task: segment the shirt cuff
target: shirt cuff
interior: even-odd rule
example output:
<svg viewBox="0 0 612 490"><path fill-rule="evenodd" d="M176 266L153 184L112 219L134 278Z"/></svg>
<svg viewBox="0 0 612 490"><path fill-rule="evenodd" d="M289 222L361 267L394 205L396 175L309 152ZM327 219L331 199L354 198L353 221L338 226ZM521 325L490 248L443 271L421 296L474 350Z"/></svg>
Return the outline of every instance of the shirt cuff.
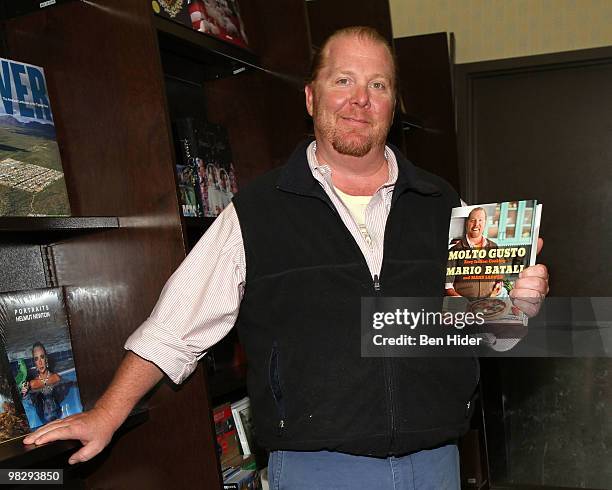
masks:
<svg viewBox="0 0 612 490"><path fill-rule="evenodd" d="M132 333L125 343L124 348L155 364L176 384L182 383L197 368L198 357L191 351L186 343L162 324L149 318L137 330Z"/></svg>

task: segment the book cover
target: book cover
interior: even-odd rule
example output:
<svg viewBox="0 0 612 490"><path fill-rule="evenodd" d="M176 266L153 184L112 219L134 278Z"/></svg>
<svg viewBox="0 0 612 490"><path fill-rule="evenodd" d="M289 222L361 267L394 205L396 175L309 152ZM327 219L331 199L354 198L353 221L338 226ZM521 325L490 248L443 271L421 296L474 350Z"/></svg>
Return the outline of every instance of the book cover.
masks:
<svg viewBox="0 0 612 490"><path fill-rule="evenodd" d="M236 175L227 131L223 126L205 121L199 121L197 135L197 154L196 163L198 175L200 201L204 217L217 217L230 202L233 196L238 190Z"/></svg>
<svg viewBox="0 0 612 490"><path fill-rule="evenodd" d="M248 396L231 404L231 408L242 450L243 456L248 456L252 453L254 448L253 423L251 413L250 400Z"/></svg>
<svg viewBox="0 0 612 490"><path fill-rule="evenodd" d="M449 231L448 257L444 303L446 311L469 311L483 314L485 320L495 323L515 323L526 324L527 317L511 303L509 295L520 272L525 268L535 263L541 208L534 199L459 207L452 210Z"/></svg>
<svg viewBox="0 0 612 490"><path fill-rule="evenodd" d="M70 215L70 209L48 93L44 71L41 67L8 59L0 58L0 94L2 101L0 105L0 185L0 216L55 216Z"/></svg>
<svg viewBox="0 0 612 490"><path fill-rule="evenodd" d="M186 217L200 217L204 215L198 196L198 186L199 184L196 161L197 149L197 127L193 118L182 118L174 120L174 131L177 144L177 159L176 170L182 215Z"/></svg>
<svg viewBox="0 0 612 490"><path fill-rule="evenodd" d="M240 452L240 446L234 420L232 414L230 403L226 403L213 409L213 415L216 437L221 465L222 469L232 465L228 464L237 457L241 457Z"/></svg>
<svg viewBox="0 0 612 490"><path fill-rule="evenodd" d="M248 42L238 4L236 0L152 0L152 9L156 14L187 26L193 29L241 47L247 47Z"/></svg>
<svg viewBox="0 0 612 490"><path fill-rule="evenodd" d="M82 408L75 367L63 292L61 288L46 288L4 293L0 294L0 325L11 371L22 398L22 402L30 427L34 429L49 422L82 412Z"/></svg>
<svg viewBox="0 0 612 490"><path fill-rule="evenodd" d="M188 7L188 0L152 0L151 4L154 13L171 20L192 28L192 24Z"/></svg>
<svg viewBox="0 0 612 490"><path fill-rule="evenodd" d="M212 35L224 41L243 47L247 47L248 41L244 30L244 26L236 0L193 0L189 6L192 25L194 29L207 34Z"/></svg>
<svg viewBox="0 0 612 490"><path fill-rule="evenodd" d="M2 443L28 434L30 431L25 412L21 402L21 398L14 380L4 347L0 342L0 443Z"/></svg>
<svg viewBox="0 0 612 490"><path fill-rule="evenodd" d="M256 470L241 469L234 473L228 478L224 480L223 486L224 490L256 490L261 488L260 479Z"/></svg>

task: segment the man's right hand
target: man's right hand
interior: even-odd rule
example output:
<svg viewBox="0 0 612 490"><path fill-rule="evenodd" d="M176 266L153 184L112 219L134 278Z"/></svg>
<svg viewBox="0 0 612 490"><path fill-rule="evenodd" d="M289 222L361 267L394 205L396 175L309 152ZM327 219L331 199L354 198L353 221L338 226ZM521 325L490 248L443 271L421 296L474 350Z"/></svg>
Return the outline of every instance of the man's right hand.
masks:
<svg viewBox="0 0 612 490"><path fill-rule="evenodd" d="M162 379L163 373L155 364L140 357L132 352L128 352L119 367L109 387L91 410L49 423L24 438L23 443L39 445L58 440L79 440L84 446L69 458L70 464L88 461L102 451L109 443L114 433L125 420L138 401L157 383Z"/></svg>
<svg viewBox="0 0 612 490"><path fill-rule="evenodd" d="M113 420L105 409L100 407L95 407L89 411L51 422L25 437L23 443L28 444L34 444L39 445L58 440L79 440L84 446L71 456L68 462L72 464L88 461L102 451L110 441L118 425Z"/></svg>

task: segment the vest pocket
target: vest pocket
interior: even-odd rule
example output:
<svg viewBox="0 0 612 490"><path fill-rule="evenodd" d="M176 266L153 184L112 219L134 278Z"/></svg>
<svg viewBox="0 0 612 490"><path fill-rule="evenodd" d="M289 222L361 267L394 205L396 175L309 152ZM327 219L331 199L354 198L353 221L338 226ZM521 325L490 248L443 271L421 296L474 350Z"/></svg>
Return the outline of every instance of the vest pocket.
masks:
<svg viewBox="0 0 612 490"><path fill-rule="evenodd" d="M279 351L277 343L275 341L272 346L269 362L269 383L276 408L279 420L277 428L277 435L282 435L285 425L285 408L282 390L280 374L280 366Z"/></svg>

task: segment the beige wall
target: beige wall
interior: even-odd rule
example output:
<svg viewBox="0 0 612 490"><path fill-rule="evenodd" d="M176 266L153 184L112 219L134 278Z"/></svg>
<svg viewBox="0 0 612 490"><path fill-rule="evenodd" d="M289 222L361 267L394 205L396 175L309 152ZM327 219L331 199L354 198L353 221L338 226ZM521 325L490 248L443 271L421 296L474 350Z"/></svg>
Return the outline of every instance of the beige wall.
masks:
<svg viewBox="0 0 612 490"><path fill-rule="evenodd" d="M556 52L612 45L612 0L389 0L391 12L394 37L400 37L437 32L454 32L456 43L456 62L461 63Z"/></svg>

